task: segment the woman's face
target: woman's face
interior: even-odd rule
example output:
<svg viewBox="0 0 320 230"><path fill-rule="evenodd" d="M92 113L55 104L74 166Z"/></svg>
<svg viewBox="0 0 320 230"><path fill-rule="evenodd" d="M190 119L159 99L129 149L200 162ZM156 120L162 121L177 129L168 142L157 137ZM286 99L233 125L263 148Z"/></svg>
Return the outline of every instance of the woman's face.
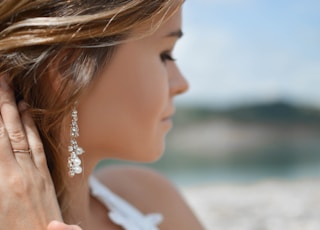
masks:
<svg viewBox="0 0 320 230"><path fill-rule="evenodd" d="M173 124L171 119L175 110L172 99L177 95L187 90L188 84L181 74L175 62L171 59L174 46L181 34L181 11L178 11L153 34L142 39L128 42L119 46L109 63L105 66L89 91L80 99L78 108L80 136L77 141L86 151L86 157L111 158L144 161L152 161L157 159L164 150L164 137Z"/></svg>

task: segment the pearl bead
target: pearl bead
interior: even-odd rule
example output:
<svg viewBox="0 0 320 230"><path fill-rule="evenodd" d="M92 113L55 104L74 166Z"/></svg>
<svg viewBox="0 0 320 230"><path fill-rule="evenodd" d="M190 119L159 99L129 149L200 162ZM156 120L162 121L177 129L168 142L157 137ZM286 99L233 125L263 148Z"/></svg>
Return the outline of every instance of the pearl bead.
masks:
<svg viewBox="0 0 320 230"><path fill-rule="evenodd" d="M77 175L78 174L82 173L82 168L80 166L76 166L74 167L74 171Z"/></svg>
<svg viewBox="0 0 320 230"><path fill-rule="evenodd" d="M80 147L78 147L77 150L77 155L80 155L84 153L84 150Z"/></svg>
<svg viewBox="0 0 320 230"><path fill-rule="evenodd" d="M81 160L79 158L75 158L73 161L74 165L76 166L80 166L81 164Z"/></svg>

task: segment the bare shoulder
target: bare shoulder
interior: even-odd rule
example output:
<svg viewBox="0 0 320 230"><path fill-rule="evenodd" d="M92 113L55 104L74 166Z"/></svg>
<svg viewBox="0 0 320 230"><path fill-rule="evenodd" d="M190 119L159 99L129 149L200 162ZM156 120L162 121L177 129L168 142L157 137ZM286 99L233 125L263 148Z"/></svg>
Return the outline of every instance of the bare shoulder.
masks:
<svg viewBox="0 0 320 230"><path fill-rule="evenodd" d="M132 204L144 213L152 213L157 212L162 213L164 217L164 221L160 226L162 230L171 229L198 230L203 229L198 221L188 206L179 192L173 184L162 175L150 169L142 167L121 167L107 167L99 170L96 174L99 180L114 192Z"/></svg>

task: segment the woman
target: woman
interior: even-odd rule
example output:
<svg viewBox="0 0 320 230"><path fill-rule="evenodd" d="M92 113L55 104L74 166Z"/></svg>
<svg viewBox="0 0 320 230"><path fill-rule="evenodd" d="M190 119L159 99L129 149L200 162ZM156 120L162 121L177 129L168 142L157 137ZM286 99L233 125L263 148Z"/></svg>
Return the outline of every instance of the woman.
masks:
<svg viewBox="0 0 320 230"><path fill-rule="evenodd" d="M163 151L165 135L172 126L171 118L174 113L173 98L187 90L188 86L175 63L172 54L175 43L181 36L181 0L125 0L119 1L103 0L22 0L18 2L11 0L5 0L0 3L0 72L1 76L0 103L1 108L0 135L1 158L0 162L1 192L8 195L1 211L7 214L0 222L7 229L45 229L49 221L56 220L80 226L84 229L186 229L201 229L200 225L173 186L158 174L145 169L129 168L107 168L93 174L96 165L101 159L112 158L148 162L158 159ZM47 228L60 229L59 225L55 222ZM73 226L60 225L62 229ZM20 221L11 221L18 216Z"/></svg>

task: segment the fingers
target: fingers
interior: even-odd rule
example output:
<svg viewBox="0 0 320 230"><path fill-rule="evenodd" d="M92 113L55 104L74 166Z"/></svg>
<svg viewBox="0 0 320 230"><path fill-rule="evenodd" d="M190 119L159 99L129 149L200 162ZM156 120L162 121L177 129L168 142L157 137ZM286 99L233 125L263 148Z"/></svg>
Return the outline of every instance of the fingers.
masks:
<svg viewBox="0 0 320 230"><path fill-rule="evenodd" d="M12 91L7 84L5 77L2 76L0 82L0 109L2 120L2 127L4 135L2 139L2 153L1 151L2 156L13 162L12 160L16 159L16 161L20 166L24 165L30 167L32 163L29 153L23 152L29 150L27 139L25 134L24 129L21 123L20 115L15 102L14 95ZM15 150L19 152L15 153Z"/></svg>
<svg viewBox="0 0 320 230"><path fill-rule="evenodd" d="M48 171L47 165L42 143L33 120L27 110L27 104L19 102L19 111L14 98L13 92L7 84L5 78L0 76L0 110L2 119L0 122L0 147L2 151L0 153L0 158L3 157L15 159L22 168L31 169L35 164L37 168L43 172L47 173ZM30 147L32 158L28 152L26 152Z"/></svg>
<svg viewBox="0 0 320 230"><path fill-rule="evenodd" d="M9 164L15 162L14 155L13 157L11 146L7 132L2 119L2 117L0 114L0 161L2 164ZM3 167L4 166L0 167L3 168Z"/></svg>
<svg viewBox="0 0 320 230"><path fill-rule="evenodd" d="M26 133L28 143L32 153L32 156L34 163L38 169L44 171L42 172L47 172L48 170L46 159L46 158L41 140L41 139L37 130L37 128L30 114L27 109L27 105L23 102L19 102L19 109L21 112L21 120L24 127L23 127Z"/></svg>
<svg viewBox="0 0 320 230"><path fill-rule="evenodd" d="M1 78L0 97L0 109L3 122L8 135L13 150L26 150L29 148L26 136L22 125L20 119L20 115L14 98L14 94L7 84L5 78L3 77ZM22 154L17 154L20 155Z"/></svg>
<svg viewBox="0 0 320 230"><path fill-rule="evenodd" d="M67 225L63 223L56 221L52 221L52 223L51 221L47 227L47 230L82 230L79 226L73 225Z"/></svg>
<svg viewBox="0 0 320 230"><path fill-rule="evenodd" d="M16 162L14 156L12 152L12 149L8 135L4 121L3 121L1 108L3 103L6 99L6 93L7 85L3 82L5 77L1 76L0 85L0 160L2 164L2 169L5 170L7 169L3 168L4 164L9 164L14 163Z"/></svg>

